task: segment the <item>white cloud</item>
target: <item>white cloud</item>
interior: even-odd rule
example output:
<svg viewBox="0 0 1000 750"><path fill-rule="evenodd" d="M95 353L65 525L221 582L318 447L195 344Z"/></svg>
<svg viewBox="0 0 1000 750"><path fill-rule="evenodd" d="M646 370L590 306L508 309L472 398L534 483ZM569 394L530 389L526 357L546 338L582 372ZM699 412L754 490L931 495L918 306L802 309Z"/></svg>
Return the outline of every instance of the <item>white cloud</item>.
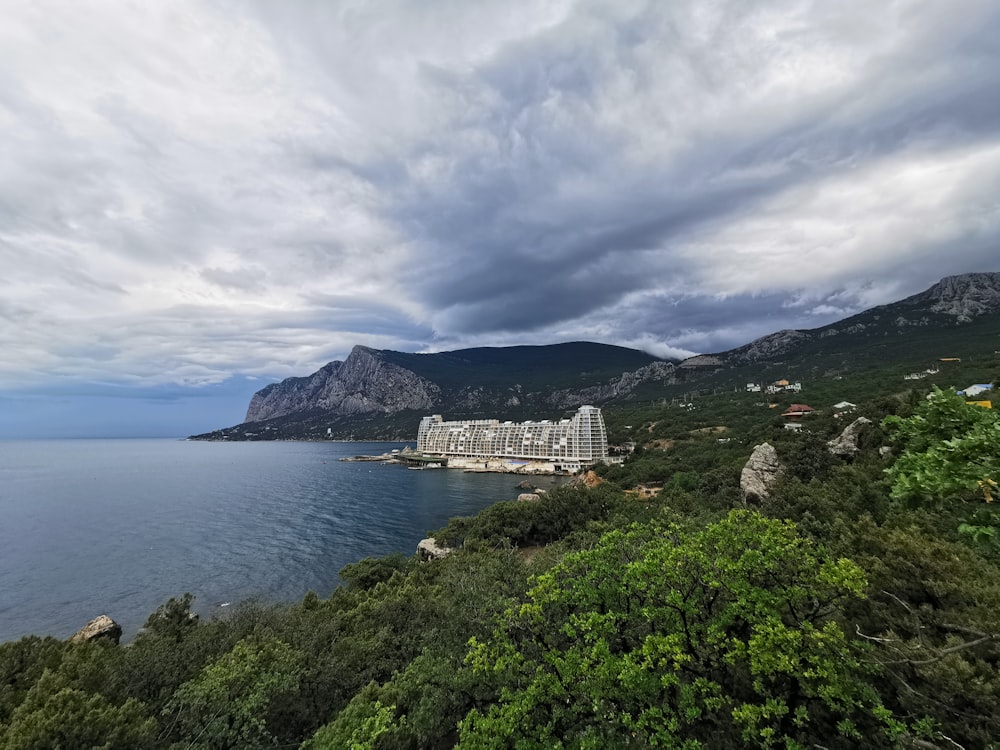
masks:
<svg viewBox="0 0 1000 750"><path fill-rule="evenodd" d="M1000 30L1000 11L985 0L949 3L685 2L368 2L185 0L153 5L44 0L8 5L0 31L0 130L4 135L0 180L0 388L45 381L197 385L244 373L264 378L306 373L357 344L411 350L594 339L679 355L734 346L780 327L814 324L917 291L947 273L991 269L1000 235L1000 64L992 41Z"/></svg>
<svg viewBox="0 0 1000 750"><path fill-rule="evenodd" d="M940 253L942 247L961 245L971 232L998 237L1000 227L1000 134L995 142L947 150L898 152L857 168L835 171L806 185L797 184L754 209L752 213L708 231L700 240L678 247L678 254L700 268L705 287L729 294L768 290L820 289L859 278L891 278L894 270L905 264L924 265ZM880 294L879 303L893 298Z"/></svg>

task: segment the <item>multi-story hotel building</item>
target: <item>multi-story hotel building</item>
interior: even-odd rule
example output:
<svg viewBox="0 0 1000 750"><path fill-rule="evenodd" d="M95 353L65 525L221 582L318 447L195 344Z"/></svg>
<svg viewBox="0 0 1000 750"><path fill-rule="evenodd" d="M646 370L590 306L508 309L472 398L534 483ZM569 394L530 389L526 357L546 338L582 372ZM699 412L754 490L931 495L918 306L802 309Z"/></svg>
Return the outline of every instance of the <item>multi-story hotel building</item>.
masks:
<svg viewBox="0 0 1000 750"><path fill-rule="evenodd" d="M515 423L485 420L444 421L441 415L425 416L420 422L417 439L417 450L423 454L484 461L491 459L550 462L556 471L571 471L608 459L608 447L606 429L600 409L589 405L580 407L573 417L556 422L547 421Z"/></svg>

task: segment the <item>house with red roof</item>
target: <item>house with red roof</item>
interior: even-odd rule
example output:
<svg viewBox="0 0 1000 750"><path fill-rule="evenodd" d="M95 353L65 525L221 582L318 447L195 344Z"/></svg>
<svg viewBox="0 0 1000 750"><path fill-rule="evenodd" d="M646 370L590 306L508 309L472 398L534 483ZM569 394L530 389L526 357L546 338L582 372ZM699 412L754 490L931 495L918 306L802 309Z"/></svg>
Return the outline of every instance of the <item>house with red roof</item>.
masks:
<svg viewBox="0 0 1000 750"><path fill-rule="evenodd" d="M781 416L793 420L799 419L808 414L815 412L813 408L805 404L791 404Z"/></svg>

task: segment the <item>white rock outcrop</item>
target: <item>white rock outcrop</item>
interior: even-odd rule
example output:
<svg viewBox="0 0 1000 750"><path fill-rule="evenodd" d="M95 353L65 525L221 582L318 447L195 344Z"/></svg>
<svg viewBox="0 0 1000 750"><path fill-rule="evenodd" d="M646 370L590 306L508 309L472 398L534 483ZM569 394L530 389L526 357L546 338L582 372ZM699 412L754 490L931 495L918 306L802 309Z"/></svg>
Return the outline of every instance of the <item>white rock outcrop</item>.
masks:
<svg viewBox="0 0 1000 750"><path fill-rule="evenodd" d="M783 472L783 470L774 447L765 442L755 447L750 457L741 472L740 486L742 498L745 503L758 504L766 500L770 495L770 491Z"/></svg>
<svg viewBox="0 0 1000 750"><path fill-rule="evenodd" d="M428 561L442 559L452 553L455 549L444 546L439 546L433 536L422 540L418 543L416 551L422 561Z"/></svg>
<svg viewBox="0 0 1000 750"><path fill-rule="evenodd" d="M72 642L84 642L99 639L105 639L112 640L116 645L119 643L122 633L122 629L120 625L107 615L102 614L91 621L85 626L68 639Z"/></svg>
<svg viewBox="0 0 1000 750"><path fill-rule="evenodd" d="M866 425L872 424L871 420L864 417L859 417L848 425L838 437L827 442L829 452L834 455L846 458L852 458L859 450L858 442L862 428Z"/></svg>

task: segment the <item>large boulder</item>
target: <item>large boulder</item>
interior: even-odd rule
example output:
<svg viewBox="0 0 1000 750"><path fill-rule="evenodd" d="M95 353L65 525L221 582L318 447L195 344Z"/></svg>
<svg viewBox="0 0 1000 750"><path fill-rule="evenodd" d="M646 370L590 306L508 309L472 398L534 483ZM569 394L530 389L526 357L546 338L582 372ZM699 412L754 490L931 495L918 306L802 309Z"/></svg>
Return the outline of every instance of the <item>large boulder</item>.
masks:
<svg viewBox="0 0 1000 750"><path fill-rule="evenodd" d="M858 452L859 448L858 441L862 430L865 425L871 424L871 420L864 417L859 417L844 429L841 435L827 443L830 453L843 458L851 458Z"/></svg>
<svg viewBox="0 0 1000 750"><path fill-rule="evenodd" d="M443 546L439 546L434 538L430 537L420 541L417 546L417 553L422 561L427 561L441 559L453 552L453 548Z"/></svg>
<svg viewBox="0 0 1000 750"><path fill-rule="evenodd" d="M593 488L603 483L604 480L591 470L573 477L569 482L568 486L578 487L583 486L589 488Z"/></svg>
<svg viewBox="0 0 1000 750"><path fill-rule="evenodd" d="M85 642L97 639L103 639L112 640L117 646L122 635L122 627L107 615L102 614L88 623L85 627L75 633L70 639L71 642Z"/></svg>
<svg viewBox="0 0 1000 750"><path fill-rule="evenodd" d="M535 493L522 493L518 495L517 500L519 502L534 502L540 500L539 494Z"/></svg>
<svg viewBox="0 0 1000 750"><path fill-rule="evenodd" d="M741 472L740 487L744 503L758 504L764 501L769 497L771 489L782 474L783 470L774 447L765 442L755 447L750 457Z"/></svg>

